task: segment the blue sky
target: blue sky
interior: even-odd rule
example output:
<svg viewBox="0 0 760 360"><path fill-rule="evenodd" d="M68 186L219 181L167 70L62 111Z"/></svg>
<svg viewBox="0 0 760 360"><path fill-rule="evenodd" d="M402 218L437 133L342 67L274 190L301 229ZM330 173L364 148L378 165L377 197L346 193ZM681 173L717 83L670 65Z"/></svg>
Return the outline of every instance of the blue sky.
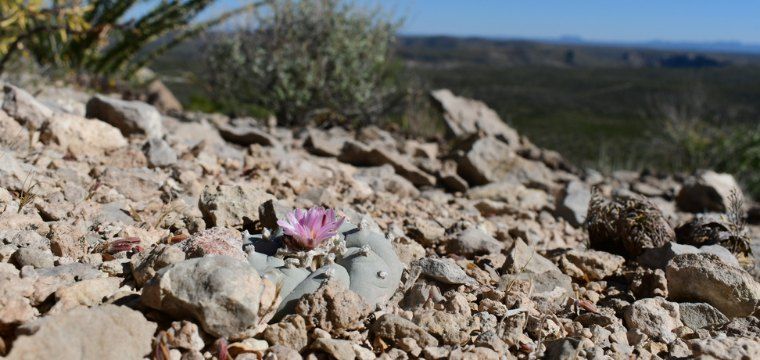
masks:
<svg viewBox="0 0 760 360"><path fill-rule="evenodd" d="M630 42L656 40L697 42L732 41L760 44L760 0L526 0L355 0L361 4L372 6L378 5L406 19L402 34L424 34L545 39L566 36L579 36L585 40ZM212 12L231 8L244 2L240 0L221 0Z"/></svg>

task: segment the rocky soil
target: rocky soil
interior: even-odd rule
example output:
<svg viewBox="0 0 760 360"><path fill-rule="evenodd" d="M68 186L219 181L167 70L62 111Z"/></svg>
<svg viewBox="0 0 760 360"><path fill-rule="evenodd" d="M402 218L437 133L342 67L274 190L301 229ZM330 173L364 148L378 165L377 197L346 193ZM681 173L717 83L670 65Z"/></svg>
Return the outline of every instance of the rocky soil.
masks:
<svg viewBox="0 0 760 360"><path fill-rule="evenodd" d="M433 142L405 138L371 126L353 132L338 128L277 128L275 119L228 118L217 114L177 112L168 117L146 103L52 87L25 90L5 84L0 113L0 354L10 359L284 359L310 358L365 359L505 359L760 358L760 286L754 257L759 209L743 196L732 176L708 171L687 176L621 171L608 176L574 167L555 152L539 148L505 124L483 104L441 90L432 94L450 133L447 141ZM291 264L264 249L278 244L277 222L291 209L315 206L334 208L362 235L339 236L363 261L337 264L327 271ZM270 274L304 271L298 290Z"/></svg>

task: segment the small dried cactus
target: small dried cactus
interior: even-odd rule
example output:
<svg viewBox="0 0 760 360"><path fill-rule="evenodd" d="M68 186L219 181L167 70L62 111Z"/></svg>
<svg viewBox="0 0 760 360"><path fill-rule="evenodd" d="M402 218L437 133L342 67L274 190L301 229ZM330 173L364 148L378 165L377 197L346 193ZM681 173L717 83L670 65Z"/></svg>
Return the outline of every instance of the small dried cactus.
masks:
<svg viewBox="0 0 760 360"><path fill-rule="evenodd" d="M638 256L647 248L654 248L662 246L675 239L675 233L658 208L645 198L638 196L616 196L611 200L606 198L596 186L592 191L592 195L586 220L586 225L589 235L590 247L596 249L626 256Z"/></svg>

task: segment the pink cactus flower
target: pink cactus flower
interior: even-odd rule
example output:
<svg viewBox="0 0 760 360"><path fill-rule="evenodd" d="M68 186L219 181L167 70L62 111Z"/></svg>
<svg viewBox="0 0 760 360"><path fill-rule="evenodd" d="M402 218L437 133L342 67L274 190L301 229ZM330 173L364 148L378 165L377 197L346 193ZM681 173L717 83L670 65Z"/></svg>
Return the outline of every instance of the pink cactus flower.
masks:
<svg viewBox="0 0 760 360"><path fill-rule="evenodd" d="M316 248L328 239L336 235L340 227L343 223L345 219L340 216L336 216L335 211L331 209L327 210L321 207L316 207L307 210L301 209L297 209L287 214L286 219L278 221L278 225L282 228L286 236L284 242L290 248L296 250L310 250Z"/></svg>

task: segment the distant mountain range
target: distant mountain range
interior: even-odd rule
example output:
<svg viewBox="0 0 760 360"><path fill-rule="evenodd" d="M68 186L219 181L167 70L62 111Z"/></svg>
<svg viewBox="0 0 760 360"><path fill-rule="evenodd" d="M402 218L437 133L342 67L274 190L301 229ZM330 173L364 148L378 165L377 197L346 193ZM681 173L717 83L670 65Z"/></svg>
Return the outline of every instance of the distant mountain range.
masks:
<svg viewBox="0 0 760 360"><path fill-rule="evenodd" d="M624 47L643 48L660 50L679 51L713 52L722 53L749 54L756 54L760 55L760 44L753 44L736 41L693 42L655 40L639 42L614 42L586 40L577 36L564 36L554 40L550 39L546 40L539 39L535 41L559 44L590 45L618 47Z"/></svg>
<svg viewBox="0 0 760 360"><path fill-rule="evenodd" d="M414 65L444 67L468 65L513 66L596 67L635 67L695 68L722 67L736 65L760 65L760 45L751 45L734 42L694 43L657 41L638 43L596 42L568 36L556 39L514 39L475 37L431 36L416 36L404 35L399 38L398 51L399 55Z"/></svg>
<svg viewBox="0 0 760 360"><path fill-rule="evenodd" d="M556 38L538 38L520 37L470 36L429 35L402 34L402 37L420 38L425 37L430 37L434 38L441 37L468 38L472 39L476 38L494 41L507 41L532 42L561 45L600 46L609 47L647 49L674 51L708 52L715 53L748 54L760 55L760 43L746 43L738 41L707 41L703 42L685 41L652 40L648 41L606 41L590 40L574 35L567 35Z"/></svg>

